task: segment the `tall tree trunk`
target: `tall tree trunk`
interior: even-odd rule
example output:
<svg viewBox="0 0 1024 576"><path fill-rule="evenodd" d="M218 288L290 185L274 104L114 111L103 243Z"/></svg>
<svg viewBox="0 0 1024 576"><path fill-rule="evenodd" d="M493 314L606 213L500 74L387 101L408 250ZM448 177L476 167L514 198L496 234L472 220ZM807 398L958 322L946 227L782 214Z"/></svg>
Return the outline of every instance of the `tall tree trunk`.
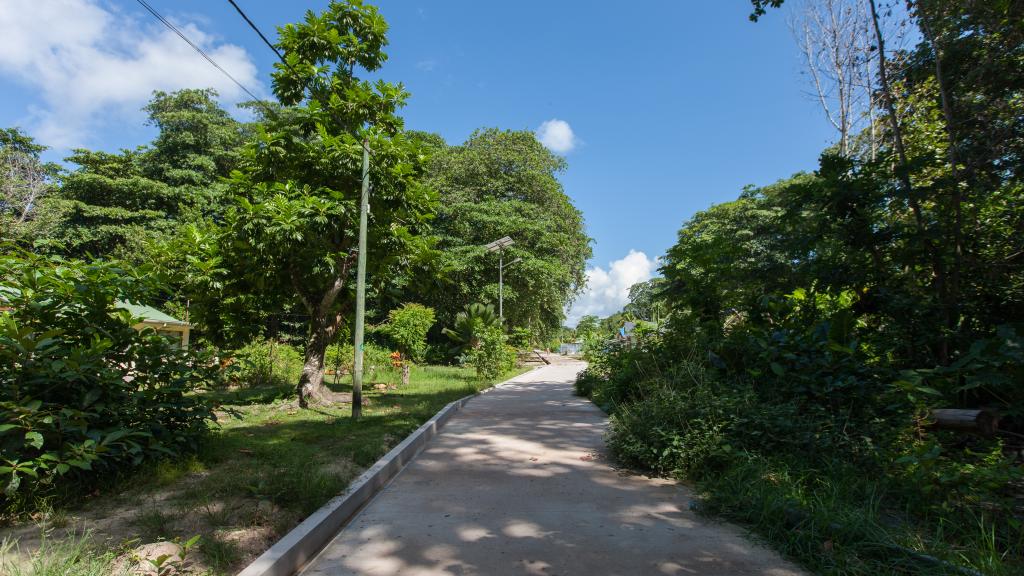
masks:
<svg viewBox="0 0 1024 576"><path fill-rule="evenodd" d="M956 123L948 87L943 70L943 60L945 51L929 21L926 9L922 2L917 2L918 17L924 37L931 44L934 60L934 71L939 92L947 140L947 159L949 163L952 180L950 195L950 201L953 214L953 262L948 291L949 324L946 328L955 334L959 329L961 318L959 306L959 297L964 253L962 201L961 181L963 176L960 170L960 163Z"/></svg>
<svg viewBox="0 0 1024 576"><path fill-rule="evenodd" d="M927 231L922 210L910 177L910 170L905 147L902 128L896 110L895 102L888 76L884 36L882 32L875 0L868 0L873 28L877 45L879 81L883 102L892 132L894 145L897 155L896 175L902 187L914 217L916 226L931 260L934 278L933 285L943 318L942 327L950 325L950 317L948 307L948 288L945 267L934 243L926 237ZM948 334L941 334L938 354L940 364L947 365L949 360Z"/></svg>
<svg viewBox="0 0 1024 576"><path fill-rule="evenodd" d="M405 387L410 383L411 362L409 359L403 359L402 366L402 383Z"/></svg>

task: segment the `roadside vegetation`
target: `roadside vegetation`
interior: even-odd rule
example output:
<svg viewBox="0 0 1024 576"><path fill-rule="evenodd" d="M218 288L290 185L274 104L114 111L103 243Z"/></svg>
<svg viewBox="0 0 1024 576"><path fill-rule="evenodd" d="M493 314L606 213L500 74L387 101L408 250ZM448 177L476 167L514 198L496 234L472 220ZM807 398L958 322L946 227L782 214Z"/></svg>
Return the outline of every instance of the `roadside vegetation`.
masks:
<svg viewBox="0 0 1024 576"><path fill-rule="evenodd" d="M489 380L478 378L473 369L454 366L413 366L408 385L402 384L402 370L388 365L372 371L362 418L355 422L344 405L302 410L294 399L292 379L277 385L217 389L202 395L217 404L217 422L195 453L153 462L119 476L116 491L100 490L86 497L82 504L53 507L42 506L31 518L1 531L8 539L7 569L13 571L17 561L25 574L108 574L115 559L123 558L141 543L172 541L185 542L198 535L193 551L187 557L190 573L233 574L332 497L342 493L353 479L449 402L481 390L522 371L509 371ZM347 377L335 385L327 384L336 393L351 391Z"/></svg>
<svg viewBox="0 0 1024 576"><path fill-rule="evenodd" d="M23 574L92 574L121 569L127 548L185 547L197 570L226 575L260 552L443 406L515 373L517 352L557 344L565 306L581 290L590 247L582 219L557 180L566 162L543 147L530 132L483 128L462 145L450 145L437 135L406 130L400 112L409 97L400 83L364 80L386 62L387 23L373 5L345 0L278 29L279 49L289 65L278 65L271 78L276 102L246 102L252 122L240 122L219 106L215 91L195 89L155 93L145 109L154 141L129 151L75 150L64 166L40 160L45 148L16 127L0 130L0 488L0 528L6 548L36 557ZM364 144L369 148L372 189L368 229L365 391L362 417L351 418L357 234ZM504 236L514 237L517 267L504 272L504 320L497 318L499 258L483 245ZM148 307L190 324L189 343L134 311ZM481 313L460 324L458 317L468 307Z"/></svg>
<svg viewBox="0 0 1024 576"><path fill-rule="evenodd" d="M840 45L872 81L855 123L838 122L841 143L822 152L819 170L767 186L746 188L735 201L714 206L689 218L664 258L655 298L667 313L667 321L622 338L596 318L583 323L590 363L576 387L613 415L607 442L622 463L695 483L700 496L696 509L742 523L818 574L979 574L999 576L1024 573L1024 328L1023 260L1024 188L1022 130L1024 81L1019 10L1003 2L910 2L906 19L889 26L917 26L917 45L889 52L882 41L894 14L870 1L837 3L836 20L817 19L819 25L861 18L848 26L872 33L867 44ZM941 409L969 415L965 422L943 422ZM774 1L754 3L769 18ZM815 3L810 8L823 11L834 3Z"/></svg>

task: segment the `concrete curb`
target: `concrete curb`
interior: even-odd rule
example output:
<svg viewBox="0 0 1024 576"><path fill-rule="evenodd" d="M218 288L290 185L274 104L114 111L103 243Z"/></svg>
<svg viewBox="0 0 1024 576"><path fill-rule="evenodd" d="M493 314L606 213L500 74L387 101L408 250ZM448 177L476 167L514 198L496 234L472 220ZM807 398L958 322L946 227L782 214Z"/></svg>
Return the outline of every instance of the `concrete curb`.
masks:
<svg viewBox="0 0 1024 576"><path fill-rule="evenodd" d="M236 576L293 576L325 546L329 543L343 526L416 456L429 440L436 436L449 419L474 397L515 381L529 371L476 393L451 402L353 481L343 494L335 497L309 516L240 572Z"/></svg>

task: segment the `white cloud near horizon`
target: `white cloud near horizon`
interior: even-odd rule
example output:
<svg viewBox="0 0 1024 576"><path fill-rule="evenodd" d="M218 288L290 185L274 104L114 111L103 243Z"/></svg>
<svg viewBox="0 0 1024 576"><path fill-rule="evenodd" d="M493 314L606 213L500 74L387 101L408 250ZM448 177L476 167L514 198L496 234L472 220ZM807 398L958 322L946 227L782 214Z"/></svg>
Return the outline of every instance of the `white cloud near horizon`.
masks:
<svg viewBox="0 0 1024 576"><path fill-rule="evenodd" d="M536 137L542 144L550 150L558 154L565 154L571 151L577 146L579 141L568 122L558 119L544 121L536 131Z"/></svg>
<svg viewBox="0 0 1024 576"><path fill-rule="evenodd" d="M93 143L88 134L111 123L140 120L144 106L154 90L171 91L184 88L215 88L219 93L223 105L248 100L249 96L172 32L156 22L141 21L113 6L101 5L97 0L5 0L0 19L0 75L9 86L11 80L35 92L35 104L28 110L29 130L41 143L61 150ZM221 41L192 22L182 22L169 17L186 35L240 82L260 97L264 94L254 62L244 48Z"/></svg>
<svg viewBox="0 0 1024 576"><path fill-rule="evenodd" d="M574 328L581 317L588 315L605 317L621 310L629 301L629 288L635 284L651 279L656 271L659 263L657 258L648 258L644 252L632 250L622 258L609 263L607 270L599 266L588 268L586 272L587 284L583 293L575 300L567 313L567 325Z"/></svg>

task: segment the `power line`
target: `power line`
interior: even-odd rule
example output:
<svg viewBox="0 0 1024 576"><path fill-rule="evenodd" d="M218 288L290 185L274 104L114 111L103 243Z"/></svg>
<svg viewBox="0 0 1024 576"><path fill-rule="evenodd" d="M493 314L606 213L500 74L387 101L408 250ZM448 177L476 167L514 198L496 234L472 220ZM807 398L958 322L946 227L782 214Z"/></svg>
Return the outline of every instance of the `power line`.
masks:
<svg viewBox="0 0 1024 576"><path fill-rule="evenodd" d="M287 69L298 77L298 72L291 66L273 43L271 43L258 27L246 14L234 0L228 0L228 1L253 30L257 33L264 43L276 54L278 58ZM303 86L303 93L309 90L311 99L313 94L309 87L309 83L311 79L307 79ZM369 149L364 141L361 146L368 151L371 155L376 155L373 151Z"/></svg>
<svg viewBox="0 0 1024 576"><path fill-rule="evenodd" d="M263 41L277 56L280 61L294 73L290 66L276 46L268 40L268 39L250 18L245 13L234 0L228 0L228 1L249 25L259 36Z"/></svg>
<svg viewBox="0 0 1024 576"><path fill-rule="evenodd" d="M144 0L137 0L147 11L189 45L209 63L217 69L232 81L255 101L266 107L268 111L273 112L265 103L246 87L229 73L201 48L187 37L187 36L158 12Z"/></svg>

